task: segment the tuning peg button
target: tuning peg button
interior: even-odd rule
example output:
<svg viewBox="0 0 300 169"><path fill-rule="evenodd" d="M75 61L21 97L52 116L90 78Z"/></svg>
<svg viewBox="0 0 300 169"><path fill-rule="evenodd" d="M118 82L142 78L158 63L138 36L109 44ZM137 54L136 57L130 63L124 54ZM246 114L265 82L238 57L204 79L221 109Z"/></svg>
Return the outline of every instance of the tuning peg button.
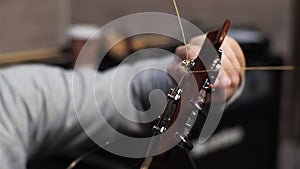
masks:
<svg viewBox="0 0 300 169"><path fill-rule="evenodd" d="M189 151L193 149L193 144L192 143L187 136L184 136L180 135L177 131L176 134L176 138L179 138L181 140L179 144L178 145L185 148L185 149L189 150Z"/></svg>

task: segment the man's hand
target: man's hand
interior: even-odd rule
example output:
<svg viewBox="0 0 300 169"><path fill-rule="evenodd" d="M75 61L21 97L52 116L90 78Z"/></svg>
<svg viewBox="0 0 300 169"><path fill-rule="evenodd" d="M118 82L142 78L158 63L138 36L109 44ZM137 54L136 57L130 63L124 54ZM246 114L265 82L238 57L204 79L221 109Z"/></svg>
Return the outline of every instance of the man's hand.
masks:
<svg viewBox="0 0 300 169"><path fill-rule="evenodd" d="M210 87L214 88L220 87L225 89L226 100L230 99L238 88L243 78L244 74L245 60L244 55L238 43L233 39L227 36L224 40L221 48L223 52L221 61L222 65L222 68L220 72L214 85ZM198 36L190 40L188 46L187 51L185 46L179 46L176 50L176 55L180 57L177 58L170 64L168 69L171 74L174 78L178 80L183 73L184 72L182 66L177 66L181 64L181 59L186 59L186 56L188 56L188 59L194 59L198 54L205 38L204 36ZM185 53L188 52L188 55Z"/></svg>

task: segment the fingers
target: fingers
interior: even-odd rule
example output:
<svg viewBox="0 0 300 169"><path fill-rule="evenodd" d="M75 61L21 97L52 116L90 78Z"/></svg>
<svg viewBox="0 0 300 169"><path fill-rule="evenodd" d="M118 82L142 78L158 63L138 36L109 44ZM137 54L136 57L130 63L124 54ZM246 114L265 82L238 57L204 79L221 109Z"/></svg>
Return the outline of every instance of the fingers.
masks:
<svg viewBox="0 0 300 169"><path fill-rule="evenodd" d="M245 72L240 69L241 68L242 68L246 66L245 57L241 48L239 44L235 40L230 37L226 36L226 37L222 46L221 47L222 50L226 52L225 53L229 52L233 55L227 55L231 62L234 62L234 65L241 70L240 71L240 73L243 77L244 73Z"/></svg>
<svg viewBox="0 0 300 169"><path fill-rule="evenodd" d="M221 61L222 65L222 70L218 77L217 78L216 83L211 86L215 88L218 87L224 88L226 96L226 100L227 100L232 97L234 93L238 88L244 75L244 70L241 68L245 67L245 62L244 55L240 47L236 41L229 37L226 37L221 47L222 51L222 57Z"/></svg>
<svg viewBox="0 0 300 169"><path fill-rule="evenodd" d="M190 45L190 44L186 46L181 46L177 47L175 52L177 56L178 56L182 59L186 59L190 60L195 59L198 55L198 54L200 51L201 47L196 45Z"/></svg>
<svg viewBox="0 0 300 169"><path fill-rule="evenodd" d="M221 60L221 64L223 65L223 69L227 76L226 77L228 78L226 86L236 88L239 86L241 77L240 70L240 65L236 58L235 57L235 53L229 49L228 50L228 51L224 53Z"/></svg>
<svg viewBox="0 0 300 169"><path fill-rule="evenodd" d="M188 45L187 47L185 46L178 46L175 52L178 57L175 57L171 64L168 67L168 71L171 76L174 80L174 81L178 82L181 77L182 77L186 70L184 68L181 64L182 60L185 59L191 60L196 58L201 48L199 46L193 45Z"/></svg>
<svg viewBox="0 0 300 169"><path fill-rule="evenodd" d="M203 44L206 37L204 34L202 35L200 35L195 37L190 40L189 44L191 45L195 45L201 47Z"/></svg>
<svg viewBox="0 0 300 169"><path fill-rule="evenodd" d="M190 40L189 44L186 45L188 46L182 46L184 45L177 47L177 48L175 52L181 59L195 59L198 55L205 39L205 35L200 35L195 37Z"/></svg>
<svg viewBox="0 0 300 169"><path fill-rule="evenodd" d="M245 58L243 53L238 43L233 39L227 36L226 36L221 47L222 51L222 59L221 57L222 68L216 80L215 84L211 85L212 88L224 88L226 96L226 100L232 97L234 93L238 88L245 73L243 69L246 65L245 62ZM183 72L182 67L183 66L179 66L182 59L189 59L187 60L195 59L200 51L206 36L198 36L193 38L187 46L179 46L176 50L176 54L179 58L174 59L172 66L173 66L177 67L177 71L181 73L177 74L177 78ZM177 66L174 65L177 64Z"/></svg>
<svg viewBox="0 0 300 169"><path fill-rule="evenodd" d="M214 88L218 88L224 91L226 98L227 101L234 93L238 87L238 85L235 85L232 79L232 74L231 74L223 69L221 69L218 77L215 84L210 87Z"/></svg>

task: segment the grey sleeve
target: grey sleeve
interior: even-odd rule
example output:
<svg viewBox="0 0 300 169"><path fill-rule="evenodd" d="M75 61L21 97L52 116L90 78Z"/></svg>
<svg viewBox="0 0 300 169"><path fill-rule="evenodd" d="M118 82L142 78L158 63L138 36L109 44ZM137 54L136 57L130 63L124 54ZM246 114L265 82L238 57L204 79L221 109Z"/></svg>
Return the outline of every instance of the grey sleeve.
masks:
<svg viewBox="0 0 300 169"><path fill-rule="evenodd" d="M70 80L71 74L58 68L39 65L27 65L3 69L0 73L0 122L0 156L1 168L6 169L21 169L26 168L27 160L34 156L46 154L51 152L53 148L62 143L68 143L67 138L80 135L80 127L76 119L76 114L73 114L72 98L70 92L71 85Z"/></svg>
<svg viewBox="0 0 300 169"><path fill-rule="evenodd" d="M67 71L56 67L52 67L41 65L30 65L18 66L4 69L0 71L0 141L0 161L2 169L25 169L27 164L27 160L31 158L38 157L58 151L63 151L72 148L81 144L88 139L87 134L100 136L111 133L105 133L105 125L95 117L99 116L99 112L108 120L115 124L120 128L127 127L127 130L139 130L138 126L120 122L116 122L115 115L118 111L114 102L114 99L120 100L125 98L120 97L116 98L112 97L111 86L115 88L113 92L119 94L126 90L125 82L131 77L128 77L142 69L147 65L157 65L157 60L148 60L140 64L126 64L119 67L119 69L113 69L105 72L99 73L89 69L82 69L74 71ZM128 90L131 96L142 98L143 92L153 87L155 78L161 78L157 84L163 84L163 89L170 85L165 75L161 76L154 75L149 82L146 77L139 80ZM165 69L170 59L166 59L159 62L160 69ZM113 80L117 70L118 75L123 78ZM125 107L122 101L118 101L121 107ZM141 103L132 103L138 107ZM166 84L161 83L166 80ZM138 100L134 98L130 101ZM83 125L85 130L83 130L81 125Z"/></svg>

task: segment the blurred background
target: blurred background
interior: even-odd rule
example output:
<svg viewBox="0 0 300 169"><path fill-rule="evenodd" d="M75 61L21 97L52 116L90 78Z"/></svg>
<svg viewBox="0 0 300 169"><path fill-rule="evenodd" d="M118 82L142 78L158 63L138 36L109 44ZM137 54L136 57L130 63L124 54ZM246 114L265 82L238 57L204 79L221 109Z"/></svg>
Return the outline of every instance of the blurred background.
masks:
<svg viewBox="0 0 300 169"><path fill-rule="evenodd" d="M196 145L192 153L197 166L204 169L223 168L295 169L300 168L300 105L300 90L296 87L300 85L298 68L294 71L251 71L247 72L246 88L240 99L230 107L225 113L221 123L214 136L204 145ZM122 1L114 0L107 1L95 0L54 0L50 1L30 0L0 0L0 63L2 67L23 63L42 63L61 66L65 68L72 68L82 45L90 34L102 26L113 20L126 15L141 12L160 12L176 14L171 0L153 0L149 1L141 0ZM178 4L182 17L193 23L204 31L218 27L227 19L231 19L232 25L229 34L240 42L246 56L248 66L299 65L300 61L299 53L300 35L300 10L300 2L295 0L185 0L178 0ZM141 48L152 47L164 48L172 51L179 43L161 36L150 35L131 38L112 49L100 70L103 70L117 64L126 55ZM174 161L179 157L174 156Z"/></svg>

